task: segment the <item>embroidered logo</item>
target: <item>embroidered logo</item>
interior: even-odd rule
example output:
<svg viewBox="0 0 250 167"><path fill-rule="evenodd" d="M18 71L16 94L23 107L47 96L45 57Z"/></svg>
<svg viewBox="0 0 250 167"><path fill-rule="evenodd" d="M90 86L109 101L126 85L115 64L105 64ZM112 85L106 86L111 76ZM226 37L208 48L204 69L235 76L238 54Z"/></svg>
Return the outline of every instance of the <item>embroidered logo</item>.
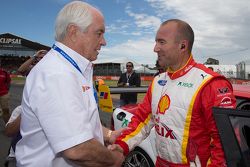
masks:
<svg viewBox="0 0 250 167"><path fill-rule="evenodd" d="M158 105L158 109L157 113L161 114L165 114L166 110L169 108L170 104L170 99L168 95L164 95L164 97L163 95L159 101Z"/></svg>
<svg viewBox="0 0 250 167"><path fill-rule="evenodd" d="M181 82L180 82L176 85L179 86L183 87L192 88L193 87L193 83Z"/></svg>
<svg viewBox="0 0 250 167"><path fill-rule="evenodd" d="M83 92L84 92L90 89L90 87L88 86L82 86L82 88Z"/></svg>
<svg viewBox="0 0 250 167"><path fill-rule="evenodd" d="M155 125L155 127L157 134L163 137L172 139L177 140L177 138L175 132L166 125L164 123L160 123L160 125L158 124Z"/></svg>
<svg viewBox="0 0 250 167"><path fill-rule="evenodd" d="M229 97L225 97L221 100L220 105L221 106L228 105L232 104L232 99Z"/></svg>
<svg viewBox="0 0 250 167"><path fill-rule="evenodd" d="M123 119L122 127L127 127L129 122L128 123L128 119L124 118L126 119Z"/></svg>
<svg viewBox="0 0 250 167"><path fill-rule="evenodd" d="M201 74L202 79L204 80L204 78L208 75Z"/></svg>
<svg viewBox="0 0 250 167"><path fill-rule="evenodd" d="M228 92L228 87L223 87L225 88L218 88L218 92L221 94L224 94Z"/></svg>
<svg viewBox="0 0 250 167"><path fill-rule="evenodd" d="M108 93L106 92L100 92L100 99L107 99L108 97Z"/></svg>
<svg viewBox="0 0 250 167"><path fill-rule="evenodd" d="M159 80L158 83L159 85L164 86L166 85L167 81L168 80Z"/></svg>

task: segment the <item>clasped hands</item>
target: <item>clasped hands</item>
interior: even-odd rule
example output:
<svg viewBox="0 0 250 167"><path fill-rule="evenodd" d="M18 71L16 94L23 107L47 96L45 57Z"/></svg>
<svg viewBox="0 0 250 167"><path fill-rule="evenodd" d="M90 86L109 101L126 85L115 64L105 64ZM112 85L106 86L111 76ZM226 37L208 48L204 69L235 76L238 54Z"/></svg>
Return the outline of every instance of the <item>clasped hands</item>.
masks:
<svg viewBox="0 0 250 167"><path fill-rule="evenodd" d="M122 166L122 164L125 159L124 155L123 154L124 151L123 150L119 145L115 144L114 143L117 137L119 137L125 129L128 129L126 128L121 128L121 129L114 131L112 131L112 132L109 139L108 144L106 141L106 144L107 148L111 151L112 155L113 156L115 161L113 166L111 167L118 167Z"/></svg>

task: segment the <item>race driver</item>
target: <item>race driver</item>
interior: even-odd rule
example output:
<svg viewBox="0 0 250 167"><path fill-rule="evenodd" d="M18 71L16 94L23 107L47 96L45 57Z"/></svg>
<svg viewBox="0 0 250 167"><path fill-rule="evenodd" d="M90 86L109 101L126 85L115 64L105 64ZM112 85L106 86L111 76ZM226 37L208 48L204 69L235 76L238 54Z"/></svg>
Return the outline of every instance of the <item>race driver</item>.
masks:
<svg viewBox="0 0 250 167"><path fill-rule="evenodd" d="M225 167L226 163L218 132L212 112L212 106L228 108L235 108L236 104L236 100L232 92L232 86L226 78L200 64L195 62L191 53L194 40L194 34L192 29L189 24L181 20L173 19L162 23L156 34L154 51L157 53L160 66L169 66L167 71L155 77L148 90L143 102L138 106L138 110L132 118L129 127L115 142L118 145L112 145L109 149L121 149L126 155L144 139L148 136L152 127L155 127L156 133L156 148L157 154L156 167L188 167L192 166L211 167Z"/></svg>

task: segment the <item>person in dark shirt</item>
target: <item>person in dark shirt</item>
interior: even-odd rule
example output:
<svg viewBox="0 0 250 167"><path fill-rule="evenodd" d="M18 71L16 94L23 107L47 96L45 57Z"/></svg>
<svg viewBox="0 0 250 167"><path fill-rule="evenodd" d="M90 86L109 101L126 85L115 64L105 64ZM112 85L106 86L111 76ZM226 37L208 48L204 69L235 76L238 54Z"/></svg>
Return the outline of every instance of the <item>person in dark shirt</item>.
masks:
<svg viewBox="0 0 250 167"><path fill-rule="evenodd" d="M0 67L0 110L2 110L2 119L3 119L5 123L7 123L10 117L9 107L9 103L10 97L9 90L11 81L10 74L6 71Z"/></svg>
<svg viewBox="0 0 250 167"><path fill-rule="evenodd" d="M136 73L133 69L134 67L132 62L127 62L126 67L127 71L121 75L118 81L117 86L120 87L140 87L141 85L141 80L139 74ZM136 104L137 100L137 93L122 93L120 97L120 105L132 104Z"/></svg>
<svg viewBox="0 0 250 167"><path fill-rule="evenodd" d="M157 60L155 66L156 64L157 71L154 75L154 77L166 71L167 67L164 67L160 66L159 61L160 60Z"/></svg>

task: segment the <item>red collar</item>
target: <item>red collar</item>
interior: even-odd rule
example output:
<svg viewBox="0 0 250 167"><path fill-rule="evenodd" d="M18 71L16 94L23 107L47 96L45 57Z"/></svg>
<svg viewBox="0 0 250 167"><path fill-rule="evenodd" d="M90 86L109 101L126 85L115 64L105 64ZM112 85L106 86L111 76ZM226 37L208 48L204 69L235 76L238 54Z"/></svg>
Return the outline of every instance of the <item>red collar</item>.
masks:
<svg viewBox="0 0 250 167"><path fill-rule="evenodd" d="M192 55L191 55L186 64L178 70L176 71L170 71L170 69L167 70L167 74L169 75L170 79L174 80L175 79L180 77L186 74L196 63L194 60Z"/></svg>

